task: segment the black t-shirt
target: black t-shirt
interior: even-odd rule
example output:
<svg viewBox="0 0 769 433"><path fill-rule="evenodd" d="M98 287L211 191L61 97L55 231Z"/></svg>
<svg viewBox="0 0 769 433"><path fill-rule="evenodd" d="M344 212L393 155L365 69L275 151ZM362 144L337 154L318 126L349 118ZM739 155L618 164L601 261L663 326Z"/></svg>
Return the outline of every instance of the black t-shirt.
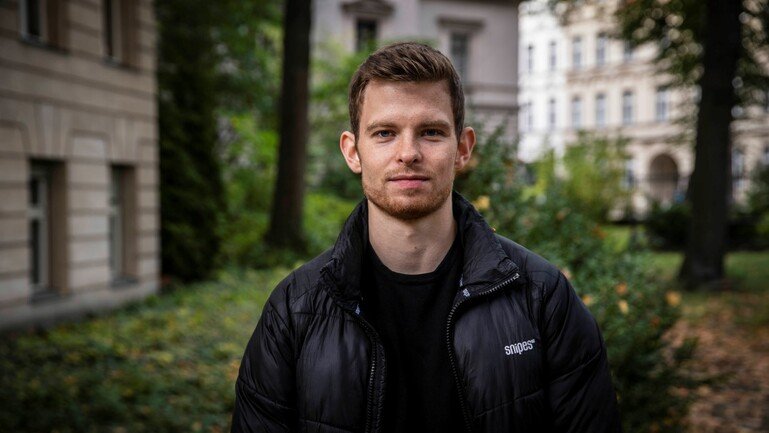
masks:
<svg viewBox="0 0 769 433"><path fill-rule="evenodd" d="M433 272L417 275L400 274L392 271L381 262L369 244L364 262L362 314L375 328L383 343L387 369L384 414L384 431L388 433L413 431L426 432L459 432L463 430L464 423L459 405L455 381L450 368L446 332L447 319L459 284L462 263L460 242L457 237L446 256Z"/></svg>

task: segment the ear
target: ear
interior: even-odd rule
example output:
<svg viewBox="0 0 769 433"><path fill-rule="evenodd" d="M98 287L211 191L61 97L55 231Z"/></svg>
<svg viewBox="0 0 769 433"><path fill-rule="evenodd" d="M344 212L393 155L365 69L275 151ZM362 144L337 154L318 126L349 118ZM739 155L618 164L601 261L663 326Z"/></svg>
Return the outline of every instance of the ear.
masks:
<svg viewBox="0 0 769 433"><path fill-rule="evenodd" d="M353 173L360 174L362 170L358 151L355 140L355 135L348 131L342 133L339 146L342 153L348 166Z"/></svg>
<svg viewBox="0 0 769 433"><path fill-rule="evenodd" d="M476 137L473 128L469 127L465 127L460 136L458 144L458 148L455 160L455 169L458 171L462 170L467 164L472 156L472 152L476 143Z"/></svg>

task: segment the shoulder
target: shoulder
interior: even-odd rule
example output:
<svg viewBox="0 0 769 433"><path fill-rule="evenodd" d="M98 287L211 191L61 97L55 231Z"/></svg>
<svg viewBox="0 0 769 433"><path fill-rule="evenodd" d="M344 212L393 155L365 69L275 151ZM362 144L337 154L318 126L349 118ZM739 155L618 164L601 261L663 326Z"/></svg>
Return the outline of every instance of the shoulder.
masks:
<svg viewBox="0 0 769 433"><path fill-rule="evenodd" d="M302 308L302 306L308 298L313 298L319 289L319 285L321 269L330 261L332 253L330 248L303 265L289 273L274 289L267 302L265 309L271 308L287 315L292 312Z"/></svg>
<svg viewBox="0 0 769 433"><path fill-rule="evenodd" d="M537 254L517 243L503 236L497 234L496 237L508 257L519 267L519 271L524 278L528 281L544 288L553 286L559 282L563 277L560 270L556 266Z"/></svg>

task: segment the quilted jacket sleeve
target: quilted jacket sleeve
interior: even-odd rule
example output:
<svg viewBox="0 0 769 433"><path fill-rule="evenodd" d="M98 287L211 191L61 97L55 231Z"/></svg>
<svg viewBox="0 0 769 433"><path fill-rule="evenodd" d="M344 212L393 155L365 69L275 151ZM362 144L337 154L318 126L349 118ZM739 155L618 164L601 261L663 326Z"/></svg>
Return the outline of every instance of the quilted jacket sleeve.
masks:
<svg viewBox="0 0 769 433"><path fill-rule="evenodd" d="M276 288L265 305L262 314L243 356L236 384L236 397L232 423L232 432L294 432L296 423L294 370L295 366L293 330L288 313L287 289L289 277Z"/></svg>
<svg viewBox="0 0 769 433"><path fill-rule="evenodd" d="M605 345L596 322L565 277L560 273L552 287L546 287L543 294L544 322L544 340L546 347L546 359L548 371L548 397L553 416L556 432L563 433L590 433L621 432L620 421L615 394L610 375Z"/></svg>

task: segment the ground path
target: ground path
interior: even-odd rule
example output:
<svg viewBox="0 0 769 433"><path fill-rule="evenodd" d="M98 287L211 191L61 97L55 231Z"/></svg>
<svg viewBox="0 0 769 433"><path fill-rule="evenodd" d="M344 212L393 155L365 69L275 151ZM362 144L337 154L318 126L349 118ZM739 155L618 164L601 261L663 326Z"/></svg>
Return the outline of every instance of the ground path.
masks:
<svg viewBox="0 0 769 433"><path fill-rule="evenodd" d="M704 385L695 391L696 402L690 407L689 420L691 433L769 433L769 328L763 319L760 323L744 323L744 317L754 317L757 308L759 313L769 311L766 296L756 296L749 294L737 295L740 302L734 303L735 295L722 296L715 294L697 306L699 312L685 314L683 319L677 324L672 333L675 338L696 337L698 342L692 369L695 374L722 378L711 385Z"/></svg>

